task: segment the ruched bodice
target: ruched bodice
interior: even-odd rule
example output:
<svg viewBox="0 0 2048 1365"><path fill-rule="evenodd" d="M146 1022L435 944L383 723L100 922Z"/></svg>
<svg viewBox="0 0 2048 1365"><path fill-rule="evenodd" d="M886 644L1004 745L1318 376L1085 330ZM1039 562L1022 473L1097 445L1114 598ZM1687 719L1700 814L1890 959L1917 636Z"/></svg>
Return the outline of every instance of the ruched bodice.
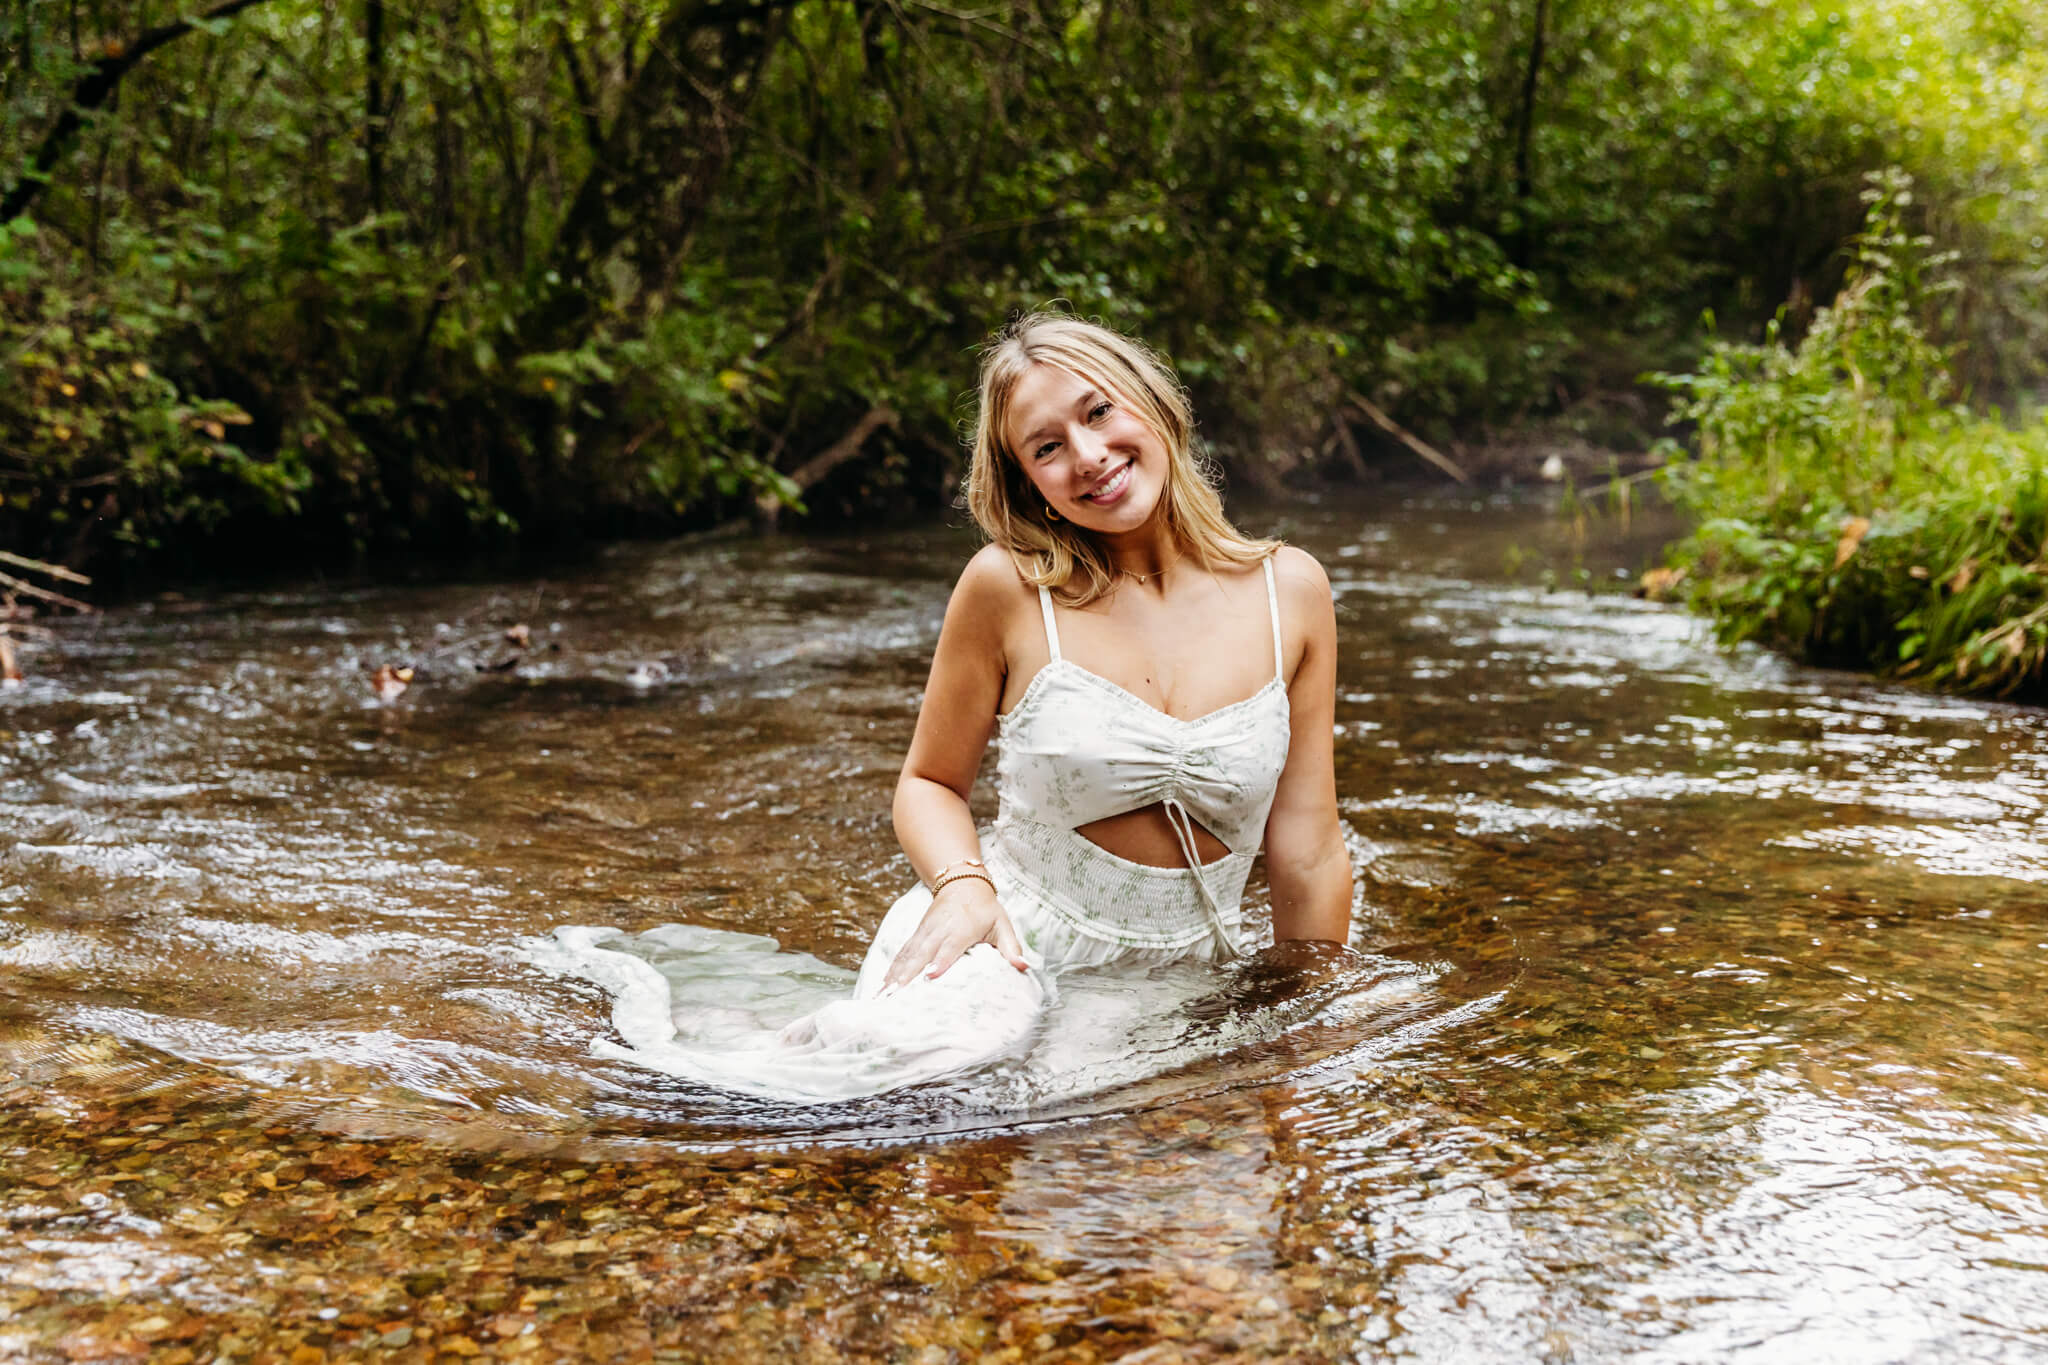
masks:
<svg viewBox="0 0 2048 1365"><path fill-rule="evenodd" d="M1248 698L1188 721L1162 713L1116 684L1064 658L1054 658L1034 677L1022 699L999 723L998 785L1005 812L1069 829L1170 800L1181 802L1195 820L1234 852L1256 853L1287 752L1289 709L1286 691L1276 676Z"/></svg>
<svg viewBox="0 0 2048 1365"><path fill-rule="evenodd" d="M1250 861L1258 849L1289 747L1289 701L1281 674L1281 639L1272 560L1263 564L1273 642L1274 675L1253 695L1190 720L1172 717L1062 655L1051 597L1039 589L1050 658L1011 711L1001 717L998 729L999 831L1025 821L1044 830L1067 833L1104 818L1159 805L1174 829L1207 919L1226 941L1236 937L1229 927ZM1200 864L1193 827L1209 830L1231 851L1210 865ZM1137 867L1090 845L1101 860Z"/></svg>

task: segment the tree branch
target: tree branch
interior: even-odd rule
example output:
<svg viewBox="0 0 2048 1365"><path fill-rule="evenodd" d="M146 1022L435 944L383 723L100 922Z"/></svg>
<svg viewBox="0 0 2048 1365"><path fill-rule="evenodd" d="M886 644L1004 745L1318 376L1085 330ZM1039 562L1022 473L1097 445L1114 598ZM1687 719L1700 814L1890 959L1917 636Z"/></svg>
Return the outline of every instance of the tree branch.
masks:
<svg viewBox="0 0 2048 1365"><path fill-rule="evenodd" d="M857 455L873 431L883 427L896 428L899 418L895 410L887 405L876 405L836 442L791 473L789 477L800 491L807 491L835 469ZM756 500L756 513L763 521L772 526L781 507L780 501L772 495L763 495Z"/></svg>
<svg viewBox="0 0 2048 1365"><path fill-rule="evenodd" d="M129 43L111 43L74 89L72 101L40 145L29 171L0 199L0 223L8 222L25 212L49 181L50 174L89 113L105 103L123 77L148 54L207 22L228 18L265 0L222 0L196 19L183 19L145 31Z"/></svg>
<svg viewBox="0 0 2048 1365"><path fill-rule="evenodd" d="M569 76L580 116L586 143L593 151L602 151L603 137L599 104L578 56L573 47L565 25L558 18L554 25L555 45Z"/></svg>
<svg viewBox="0 0 2048 1365"><path fill-rule="evenodd" d="M0 562L28 571L41 573L57 579L88 586L92 579L60 565L49 563L0 550Z"/></svg>
<svg viewBox="0 0 2048 1365"><path fill-rule="evenodd" d="M4 589L7 594L19 593L80 612L92 612L95 608L90 604L44 588L4 572L0 572L0 589Z"/></svg>
<svg viewBox="0 0 2048 1365"><path fill-rule="evenodd" d="M1470 483L1470 478L1462 468L1403 427L1375 404L1355 390L1346 393L1357 410L1416 454L1461 483Z"/></svg>

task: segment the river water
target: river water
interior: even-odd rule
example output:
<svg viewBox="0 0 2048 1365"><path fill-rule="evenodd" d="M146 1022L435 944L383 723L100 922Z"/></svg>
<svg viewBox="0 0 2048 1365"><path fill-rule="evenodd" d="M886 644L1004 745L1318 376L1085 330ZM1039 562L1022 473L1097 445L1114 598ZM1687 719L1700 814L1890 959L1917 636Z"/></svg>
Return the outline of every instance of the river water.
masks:
<svg viewBox="0 0 2048 1365"><path fill-rule="evenodd" d="M1935 697L1715 647L1698 621L1627 594L1670 524L1571 526L1534 500L1343 496L1241 512L1319 556L1338 594L1338 790L1360 878L1355 957L1330 986L1291 992L1278 968L1132 984L1172 1000L1140 1064L997 1105L958 1089L832 1107L722 1096L591 1051L612 1034L603 994L546 968L545 937L557 927L687 924L762 933L844 969L908 877L886 814L949 584L974 542L957 529L626 548L547 580L161 598L66 626L0 707L0 1355L23 1359L525 1359L1986 1361L2048 1359L2047 724L2038 710ZM380 663L413 667L411 689L382 705L366 677Z"/></svg>

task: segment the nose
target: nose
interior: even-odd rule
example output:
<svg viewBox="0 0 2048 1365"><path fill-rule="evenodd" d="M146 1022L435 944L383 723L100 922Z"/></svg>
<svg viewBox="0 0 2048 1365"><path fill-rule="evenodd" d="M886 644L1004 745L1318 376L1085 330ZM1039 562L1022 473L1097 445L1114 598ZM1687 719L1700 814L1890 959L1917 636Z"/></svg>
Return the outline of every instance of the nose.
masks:
<svg viewBox="0 0 2048 1365"><path fill-rule="evenodd" d="M1078 464L1085 469L1108 463L1109 455L1106 444L1098 431L1084 423L1075 423L1070 429L1067 438Z"/></svg>

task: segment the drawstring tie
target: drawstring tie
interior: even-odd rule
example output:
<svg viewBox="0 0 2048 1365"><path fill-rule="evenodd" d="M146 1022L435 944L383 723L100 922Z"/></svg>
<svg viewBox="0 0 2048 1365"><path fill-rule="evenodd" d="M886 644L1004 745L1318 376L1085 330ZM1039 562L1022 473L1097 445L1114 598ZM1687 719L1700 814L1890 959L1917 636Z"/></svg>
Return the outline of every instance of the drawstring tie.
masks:
<svg viewBox="0 0 2048 1365"><path fill-rule="evenodd" d="M1177 798L1169 797L1161 803L1167 819L1175 834L1226 959L1242 957L1242 950L1235 936L1227 927L1221 906L1207 879L1195 840L1195 824L1185 807Z"/></svg>

